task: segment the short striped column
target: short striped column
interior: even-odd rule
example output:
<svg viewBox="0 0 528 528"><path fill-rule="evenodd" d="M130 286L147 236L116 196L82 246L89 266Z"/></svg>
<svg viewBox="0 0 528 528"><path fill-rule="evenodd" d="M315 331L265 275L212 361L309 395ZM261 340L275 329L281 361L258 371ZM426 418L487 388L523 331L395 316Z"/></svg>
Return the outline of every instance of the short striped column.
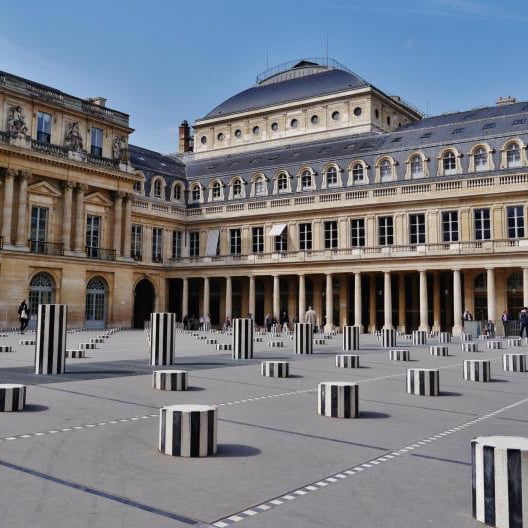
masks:
<svg viewBox="0 0 528 528"><path fill-rule="evenodd" d="M390 328L384 328L382 329L381 340L381 346L384 348L396 347L396 332L394 329Z"/></svg>
<svg viewBox="0 0 528 528"><path fill-rule="evenodd" d="M210 338L206 340L206 344L217 344L217 340L218 339Z"/></svg>
<svg viewBox="0 0 528 528"><path fill-rule="evenodd" d="M491 380L490 360L464 360L463 367L463 372L464 380L468 381L483 382L490 382Z"/></svg>
<svg viewBox="0 0 528 528"><path fill-rule="evenodd" d="M416 368L416 369L407 369L407 383L406 385L408 394L416 395L435 396L439 396L439 369L434 369Z"/></svg>
<svg viewBox="0 0 528 528"><path fill-rule="evenodd" d="M427 334L425 330L416 330L412 331L412 341L414 345L424 345L426 344Z"/></svg>
<svg viewBox="0 0 528 528"><path fill-rule="evenodd" d="M282 341L275 340L273 341L268 341L268 347L271 348L283 348L284 346L284 342Z"/></svg>
<svg viewBox="0 0 528 528"><path fill-rule="evenodd" d="M174 363L174 359L176 320L176 314L172 313L151 313L150 324L151 329L150 352L150 366L158 366L171 365Z"/></svg>
<svg viewBox="0 0 528 528"><path fill-rule="evenodd" d="M85 350L81 349L77 350L73 349L71 350L66 350L65 355L66 358L77 358L77 359L81 358L85 358Z"/></svg>
<svg viewBox="0 0 528 528"><path fill-rule="evenodd" d="M357 326L344 326L343 329L343 346L342 344L343 351L348 351L359 350L359 332L360 328Z"/></svg>
<svg viewBox="0 0 528 528"><path fill-rule="evenodd" d="M343 368L359 368L359 360L360 356L358 355L340 354L336 356L336 367Z"/></svg>
<svg viewBox="0 0 528 528"><path fill-rule="evenodd" d="M478 343L472 342L463 342L462 341L461 346L463 352L478 352Z"/></svg>
<svg viewBox="0 0 528 528"><path fill-rule="evenodd" d="M158 447L160 452L171 456L194 457L203 457L214 455L217 451L217 439L216 435L217 423L217 407L206 405L173 405L160 408L159 442Z"/></svg>
<svg viewBox="0 0 528 528"><path fill-rule="evenodd" d="M326 343L326 339L324 338L314 338L313 341L314 344L319 345L325 345Z"/></svg>
<svg viewBox="0 0 528 528"><path fill-rule="evenodd" d="M524 354L508 353L510 354L503 354L503 370L505 371L522 372L526 372L526 355Z"/></svg>
<svg viewBox="0 0 528 528"><path fill-rule="evenodd" d="M231 344L223 343L217 343L216 346L216 350L223 351L229 351L232 349L232 345Z"/></svg>
<svg viewBox="0 0 528 528"><path fill-rule="evenodd" d="M285 378L289 377L289 362L285 361L263 361L260 366L261 368L261 375L266 377L270 377Z"/></svg>
<svg viewBox="0 0 528 528"><path fill-rule="evenodd" d="M0 412L6 412L21 411L24 409L26 400L26 386L19 384L0 384Z"/></svg>
<svg viewBox="0 0 528 528"><path fill-rule="evenodd" d="M313 325L310 323L296 323L294 326L294 353L300 355L309 354L313 354Z"/></svg>
<svg viewBox="0 0 528 528"><path fill-rule="evenodd" d="M507 339L508 345L508 346L513 347L517 347L521 346L522 342L522 339L519 337L510 337Z"/></svg>
<svg viewBox="0 0 528 528"><path fill-rule="evenodd" d="M440 332L439 335L439 342L442 343L447 343L451 342L451 334L448 332Z"/></svg>
<svg viewBox="0 0 528 528"><path fill-rule="evenodd" d="M261 337L254 337L254 342L257 343L261 343L263 342L263 338Z"/></svg>
<svg viewBox="0 0 528 528"><path fill-rule="evenodd" d="M99 337L94 337L96 338L91 338L90 341L92 343L104 343L105 341L104 339Z"/></svg>
<svg viewBox="0 0 528 528"><path fill-rule="evenodd" d="M444 345L431 345L430 348L430 355L435 356L441 356L443 357L448 356L448 347Z"/></svg>
<svg viewBox="0 0 528 528"><path fill-rule="evenodd" d="M47 375L60 374L65 372L66 331L67 329L67 305L55 304L42 304L38 306L37 315L36 349L35 352L35 373Z"/></svg>
<svg viewBox="0 0 528 528"><path fill-rule="evenodd" d="M472 481L472 515L476 520L491 526L502 528L522 528L527 526L528 514L528 473L526 469L528 465L528 439L523 437L503 436L477 437L471 441Z"/></svg>
<svg viewBox="0 0 528 528"><path fill-rule="evenodd" d="M232 359L251 359L253 356L253 348L254 344L253 339L253 333L254 329L253 324L253 320L248 318L235 318L232 322L233 326L232 347Z"/></svg>
<svg viewBox="0 0 528 528"><path fill-rule="evenodd" d="M0 352L12 352L12 346L10 345L0 345Z"/></svg>
<svg viewBox="0 0 528 528"><path fill-rule="evenodd" d="M323 382L318 384L318 414L324 416L336 418L357 418L359 414L358 401L358 397L359 387L357 383L345 382Z"/></svg>
<svg viewBox="0 0 528 528"><path fill-rule="evenodd" d="M97 349L97 347L95 343L79 343L79 349L86 350L92 350Z"/></svg>
<svg viewBox="0 0 528 528"><path fill-rule="evenodd" d="M154 389L170 391L186 391L188 384L188 375L187 371L179 370L158 370L153 372L152 381L152 386Z"/></svg>
<svg viewBox="0 0 528 528"><path fill-rule="evenodd" d="M488 350L489 349L502 349L502 342L497 340L490 340L486 342Z"/></svg>
<svg viewBox="0 0 528 528"><path fill-rule="evenodd" d="M410 361L410 351L407 349L394 349L389 351L389 358L390 360L401 361Z"/></svg>
<svg viewBox="0 0 528 528"><path fill-rule="evenodd" d="M461 342L469 342L473 340L473 336L471 334L467 334L463 333L460 337L461 338Z"/></svg>

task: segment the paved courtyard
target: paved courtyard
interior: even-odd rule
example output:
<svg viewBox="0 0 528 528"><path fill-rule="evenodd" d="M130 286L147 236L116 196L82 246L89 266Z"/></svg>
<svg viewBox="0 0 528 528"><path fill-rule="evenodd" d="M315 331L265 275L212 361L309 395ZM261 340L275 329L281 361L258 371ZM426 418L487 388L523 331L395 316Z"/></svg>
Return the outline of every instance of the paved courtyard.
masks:
<svg viewBox="0 0 528 528"><path fill-rule="evenodd" d="M232 361L230 352L221 352L190 335L178 335L175 368L189 370L189 390L183 393L153 390L143 331L119 331L84 359L67 359L67 374L59 376L33 375L33 347L20 345L16 333L0 339L1 344L12 344L14 352L0 354L0 383L16 382L28 384L26 412L0 414L0 506L3 526L48 528L127 527L237 526L250 528L365 527L482 527L471 516L470 440L475 436L500 434L528 436L527 373L502 372L501 357L504 352L527 352L527 346L490 350L479 340L479 353L463 353L458 338L449 344L449 357L431 357L427 346L416 346L399 338L397 347L410 349L412 362L391 361L374 336L361 335L361 369L335 368L335 353L341 353L341 335L328 340L325 345L315 345L312 356L294 356L292 341L284 337L284 349L268 349L267 338L256 344L254 360ZM180 402L218 405L218 454L212 458L193 459L170 457L157 452L159 407ZM360 418L340 420L316 415L318 381L358 381ZM411 396L405 393L405 371L412 367L440 368L440 397ZM476 383L462 380L462 361L469 358L491 359L492 383ZM259 368L261 359L290 359L290 379L262 378ZM96 331L68 334L68 349L101 333ZM231 337L214 333L219 343L230 343Z"/></svg>

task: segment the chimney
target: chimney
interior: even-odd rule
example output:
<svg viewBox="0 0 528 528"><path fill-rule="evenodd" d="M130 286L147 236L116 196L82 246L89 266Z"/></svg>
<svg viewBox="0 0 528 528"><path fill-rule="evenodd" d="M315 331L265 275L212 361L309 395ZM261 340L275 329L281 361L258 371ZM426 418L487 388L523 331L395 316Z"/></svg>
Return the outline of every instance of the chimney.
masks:
<svg viewBox="0 0 528 528"><path fill-rule="evenodd" d="M103 97L94 97L86 99L88 102L97 106L104 107L106 106L106 103L107 99Z"/></svg>
<svg viewBox="0 0 528 528"><path fill-rule="evenodd" d="M189 123L184 119L179 127L179 145L178 152L180 153L191 152L192 150L190 131Z"/></svg>
<svg viewBox="0 0 528 528"><path fill-rule="evenodd" d="M517 102L516 98L511 96L506 96L508 97L499 97L496 101L496 105L499 106L505 105L512 104Z"/></svg>

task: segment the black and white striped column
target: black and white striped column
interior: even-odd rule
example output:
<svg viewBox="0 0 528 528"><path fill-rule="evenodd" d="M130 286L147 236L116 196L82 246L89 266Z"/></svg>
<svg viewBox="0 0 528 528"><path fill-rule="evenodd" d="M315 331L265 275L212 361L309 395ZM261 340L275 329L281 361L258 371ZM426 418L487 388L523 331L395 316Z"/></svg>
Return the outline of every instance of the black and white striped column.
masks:
<svg viewBox="0 0 528 528"><path fill-rule="evenodd" d="M448 347L445 345L431 345L430 348L430 355L435 356L444 356L442 357L448 356Z"/></svg>
<svg viewBox="0 0 528 528"><path fill-rule="evenodd" d="M348 351L359 350L359 337L360 333L359 332L360 328L357 326L343 326L343 351Z"/></svg>
<svg viewBox="0 0 528 528"><path fill-rule="evenodd" d="M232 345L232 359L249 359L253 358L253 348L254 344L253 339L253 320L246 318L235 318L232 322L233 326Z"/></svg>
<svg viewBox="0 0 528 528"><path fill-rule="evenodd" d="M217 407L206 405L173 405L160 408L159 451L171 456L194 457L203 457L214 455L217 450L216 425L217 419Z"/></svg>
<svg viewBox="0 0 528 528"><path fill-rule="evenodd" d="M442 343L446 343L451 342L451 334L448 332L440 332L439 335L439 342Z"/></svg>
<svg viewBox="0 0 528 528"><path fill-rule="evenodd" d="M313 325L310 323L296 323L294 330L294 348L295 354L313 354Z"/></svg>
<svg viewBox="0 0 528 528"><path fill-rule="evenodd" d="M463 333L460 337L461 338L461 342L469 342L473 340L473 336L470 334Z"/></svg>
<svg viewBox="0 0 528 528"><path fill-rule="evenodd" d="M357 418L359 414L358 401L358 397L359 387L357 383L345 382L323 382L318 384L318 414L324 416L339 418Z"/></svg>
<svg viewBox="0 0 528 528"><path fill-rule="evenodd" d="M509 348L510 347L517 347L521 346L522 342L522 339L519 337L509 337L507 340Z"/></svg>
<svg viewBox="0 0 528 528"><path fill-rule="evenodd" d="M389 351L389 358L390 360L401 361L410 361L410 351L407 349L394 349Z"/></svg>
<svg viewBox="0 0 528 528"><path fill-rule="evenodd" d="M462 341L461 346L463 352L478 352L478 343L474 342L463 342Z"/></svg>
<svg viewBox="0 0 528 528"><path fill-rule="evenodd" d="M381 346L384 348L388 348L396 346L396 332L394 329L390 328L384 328L382 329L381 338Z"/></svg>
<svg viewBox="0 0 528 528"><path fill-rule="evenodd" d="M71 358L76 359L85 358L85 350L81 349L77 350L75 349L71 349L73 350L66 350L65 355L66 358Z"/></svg>
<svg viewBox="0 0 528 528"><path fill-rule="evenodd" d="M486 344L488 349L502 349L502 342L497 340L488 340Z"/></svg>
<svg viewBox="0 0 528 528"><path fill-rule="evenodd" d="M266 377L270 377L285 378L289 377L289 362L285 361L263 361L261 364L261 375Z"/></svg>
<svg viewBox="0 0 528 528"><path fill-rule="evenodd" d="M463 367L463 372L464 380L468 381L485 382L490 382L491 380L490 360L464 360Z"/></svg>
<svg viewBox="0 0 528 528"><path fill-rule="evenodd" d="M439 395L439 369L432 369L419 368L415 369L407 369L407 393L415 395L435 396Z"/></svg>
<svg viewBox="0 0 528 528"><path fill-rule="evenodd" d="M12 346L10 345L0 345L0 352L12 352Z"/></svg>
<svg viewBox="0 0 528 528"><path fill-rule="evenodd" d="M527 526L528 516L528 473L526 469L528 465L528 439L522 437L504 436L477 437L471 441L472 478L472 517L487 525L502 528L522 528Z"/></svg>
<svg viewBox="0 0 528 528"><path fill-rule="evenodd" d="M336 356L336 367L343 368L359 368L359 360L360 356L358 355L340 354Z"/></svg>
<svg viewBox="0 0 528 528"><path fill-rule="evenodd" d="M26 400L26 386L19 384L0 384L0 412L6 412L21 411L24 409Z"/></svg>
<svg viewBox="0 0 528 528"><path fill-rule="evenodd" d="M152 387L159 390L174 391L186 391L188 384L188 375L187 371L179 370L158 370L153 372L152 381Z"/></svg>
<svg viewBox="0 0 528 528"><path fill-rule="evenodd" d="M415 330L413 331L412 332L412 341L414 345L424 345L426 344L427 336L427 332L424 330Z"/></svg>
<svg viewBox="0 0 528 528"><path fill-rule="evenodd" d="M176 332L176 314L172 313L151 313L150 324L151 329L150 350L150 366L157 366L172 365L174 361L175 338Z"/></svg>
<svg viewBox="0 0 528 528"><path fill-rule="evenodd" d="M35 373L49 375L65 373L66 330L67 324L67 305L53 304L42 304L38 306L37 315L36 345L35 354Z"/></svg>
<svg viewBox="0 0 528 528"><path fill-rule="evenodd" d="M509 354L503 354L503 370L506 371L522 372L526 372L527 363L526 360L526 354L507 353Z"/></svg>

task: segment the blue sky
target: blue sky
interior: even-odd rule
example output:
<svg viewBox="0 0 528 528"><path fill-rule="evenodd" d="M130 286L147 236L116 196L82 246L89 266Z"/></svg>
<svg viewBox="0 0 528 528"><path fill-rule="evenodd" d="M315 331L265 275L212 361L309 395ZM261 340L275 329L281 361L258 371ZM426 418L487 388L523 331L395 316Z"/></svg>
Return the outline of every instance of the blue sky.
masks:
<svg viewBox="0 0 528 528"><path fill-rule="evenodd" d="M328 38L328 54L388 94L399 95L430 115L494 104L496 97L511 95L521 100L528 100L528 61L526 50L528 18L523 0L305 0L203 0L199 1L163 0L95 0L82 4L69 1L3 0L0 4L0 69L52 86L80 97L105 96L110 107L129 113L134 133L130 142L162 152L174 152L177 147L177 127L183 119L193 122L225 99L254 84L256 75L270 66L302 57L325 56Z"/></svg>

